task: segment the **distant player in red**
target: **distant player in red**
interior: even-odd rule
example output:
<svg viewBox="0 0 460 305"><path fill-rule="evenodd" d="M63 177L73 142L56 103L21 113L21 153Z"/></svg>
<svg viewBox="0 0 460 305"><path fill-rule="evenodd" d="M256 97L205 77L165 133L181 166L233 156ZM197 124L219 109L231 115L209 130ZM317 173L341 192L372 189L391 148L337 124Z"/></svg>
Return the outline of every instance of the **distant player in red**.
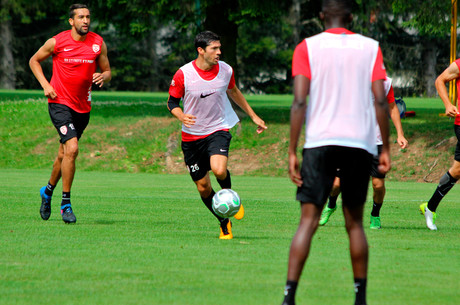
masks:
<svg viewBox="0 0 460 305"><path fill-rule="evenodd" d="M354 279L355 305L365 305L368 262L368 246L362 222L368 187L372 156L377 154L377 147L375 141L377 122L380 127L383 144L378 168L381 173L386 173L390 168L390 162L388 138L388 103L386 102L383 82L386 76L382 55L377 41L349 31L344 27L353 20L352 12L353 0L323 0L320 17L324 22L326 30L320 34L304 39L294 50L292 65L292 73L294 80L294 98L291 109L291 127L289 147L289 177L297 187L297 199L301 205L300 223L291 243L283 305L294 305L297 286L309 253L312 239L318 227L322 209L330 192L338 169L340 170L341 186L345 226L349 239L350 256ZM303 162L299 164L297 153L298 140L305 123L305 141L303 147ZM376 99L373 103L372 93Z"/></svg>
<svg viewBox="0 0 460 305"><path fill-rule="evenodd" d="M442 176L436 189L429 201L425 202L420 205L420 210L425 217L427 227L431 230L437 230L437 227L435 223L436 217L436 209L443 198L457 182L460 178L460 114L457 107L450 102L448 93L446 88L446 84L453 80L456 80L457 88L460 92L460 59L457 59L448 66L436 79L435 84L438 93L445 107L445 113L446 115L455 119L454 124L454 131L458 140L455 151L453 164L446 173ZM458 101L460 101L460 94L458 97Z"/></svg>
<svg viewBox="0 0 460 305"><path fill-rule="evenodd" d="M220 60L221 48L220 37L213 32L205 31L197 35L195 39L195 47L198 54L197 59L181 67L174 76L170 86L169 93L168 108L173 115L182 122L182 148L186 165L204 204L218 220L220 224L220 239L232 239L231 223L228 218L222 218L215 214L212 208L212 199L215 193L211 185L209 171L212 170L221 188L231 188L231 180L227 165L230 142L232 137L229 131L239 120L231 105L227 95L250 117L257 126L257 132L261 133L266 127L264 121L257 116L235 84L234 74L232 67ZM242 205L239 211L234 217L239 220L244 216L244 209ZM180 105L181 99L183 103L183 111Z"/></svg>
<svg viewBox="0 0 460 305"><path fill-rule="evenodd" d="M75 163L78 153L78 142L89 121L91 106L91 88L93 83L101 87L112 79L109 61L107 55L107 47L101 36L90 31L90 12L87 6L83 4L72 4L69 9L69 22L71 26L71 30L64 31L49 39L30 59L30 68L44 90L44 94L48 99L49 112L52 122L60 135L60 143L57 157L54 162L50 179L47 185L41 188L40 193L42 200L40 211L41 219L48 220L51 213L51 200L54 188L62 176L62 191L61 213L63 221L67 223L75 223L76 219L71 206L70 193L75 171ZM50 82L46 79L41 66L41 62L51 56L53 60L53 74ZM95 72L99 66L100 72Z"/></svg>

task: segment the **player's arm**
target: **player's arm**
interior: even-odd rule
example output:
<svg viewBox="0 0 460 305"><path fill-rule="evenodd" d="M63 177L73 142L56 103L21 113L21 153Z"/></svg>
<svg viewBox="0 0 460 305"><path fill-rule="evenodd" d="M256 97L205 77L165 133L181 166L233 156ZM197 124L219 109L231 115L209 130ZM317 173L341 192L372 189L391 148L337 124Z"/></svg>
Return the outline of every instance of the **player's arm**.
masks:
<svg viewBox="0 0 460 305"><path fill-rule="evenodd" d="M237 87L236 85L231 89L227 89L227 93L232 100L247 114L258 127L257 130L258 133L264 132L262 131L268 128L267 127L264 122L253 110L241 92Z"/></svg>
<svg viewBox="0 0 460 305"><path fill-rule="evenodd" d="M379 158L379 165L378 170L383 174L387 173L391 167L390 161L389 146L389 136L388 103L386 97L383 83L383 79L378 79L372 82L372 91L374 95L375 99L374 103L375 107L377 121L380 128L383 144L382 151Z"/></svg>
<svg viewBox="0 0 460 305"><path fill-rule="evenodd" d="M108 83L111 79L112 78L110 65L107 53L107 47L104 41L103 42L101 48L101 52L98 58L97 62L101 72L99 73L94 73L93 76L93 83L101 87L105 84L103 83Z"/></svg>
<svg viewBox="0 0 460 305"><path fill-rule="evenodd" d="M403 149L407 148L408 144L408 142L404 135L404 134L401 122L400 114L395 102L389 104L389 106L390 116L395 127L397 134L397 142L400 146Z"/></svg>
<svg viewBox="0 0 460 305"><path fill-rule="evenodd" d="M460 71L456 63L452 62L449 67L440 74L437 78L435 82L435 86L440 97L444 104L446 109L445 114L450 117L455 117L459 113L457 107L450 102L446 86L446 83L458 78L460 75Z"/></svg>
<svg viewBox="0 0 460 305"><path fill-rule="evenodd" d="M169 92L169 96L167 105L170 112L173 115L185 125L188 128L195 124L196 118L193 114L185 114L180 106L180 102L185 93L184 78L183 72L180 68L175 74L170 85Z"/></svg>
<svg viewBox="0 0 460 305"><path fill-rule="evenodd" d="M168 109L172 115L173 115L179 120L187 127L189 128L193 125L195 124L196 118L196 117L190 114L185 114L182 110L180 106L180 102L181 98L173 97L175 96L170 95L168 99Z"/></svg>
<svg viewBox="0 0 460 305"><path fill-rule="evenodd" d="M44 91L44 95L49 98L53 99L57 97L57 95L53 88L44 75L43 70L40 63L49 57L53 54L56 42L55 38L49 38L45 43L29 60L29 65L34 75L39 82L42 87Z"/></svg>
<svg viewBox="0 0 460 305"><path fill-rule="evenodd" d="M302 184L302 179L300 173L299 162L297 156L297 150L298 142L301 132L302 127L304 122L307 105L307 97L309 93L310 85L310 79L303 75L296 75L294 78L294 97L290 114L290 139L288 152L289 158L289 176L293 183L300 187Z"/></svg>

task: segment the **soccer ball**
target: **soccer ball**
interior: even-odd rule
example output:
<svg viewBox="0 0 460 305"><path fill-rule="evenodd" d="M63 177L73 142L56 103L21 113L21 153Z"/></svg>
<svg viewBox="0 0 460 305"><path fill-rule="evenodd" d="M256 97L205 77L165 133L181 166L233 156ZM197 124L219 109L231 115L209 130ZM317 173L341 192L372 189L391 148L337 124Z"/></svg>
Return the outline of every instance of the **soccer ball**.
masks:
<svg viewBox="0 0 460 305"><path fill-rule="evenodd" d="M212 202L212 208L215 213L219 216L224 218L228 218L234 216L239 211L241 204L240 198L238 194L234 191L230 189L222 189L216 193L213 197Z"/></svg>

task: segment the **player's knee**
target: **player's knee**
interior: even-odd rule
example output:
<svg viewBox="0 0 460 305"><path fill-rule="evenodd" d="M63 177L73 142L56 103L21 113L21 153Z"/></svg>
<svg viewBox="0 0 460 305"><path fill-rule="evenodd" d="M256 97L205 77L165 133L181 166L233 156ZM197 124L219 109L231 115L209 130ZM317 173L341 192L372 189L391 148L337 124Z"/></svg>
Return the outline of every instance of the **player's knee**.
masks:
<svg viewBox="0 0 460 305"><path fill-rule="evenodd" d="M200 194L201 197L206 198L210 195L212 190L210 185L207 183L196 183L197 189Z"/></svg>
<svg viewBox="0 0 460 305"><path fill-rule="evenodd" d="M227 173L227 169L223 167L221 168L214 169L212 170L217 179L222 180L224 180L226 177Z"/></svg>
<svg viewBox="0 0 460 305"><path fill-rule="evenodd" d="M78 155L79 152L78 145L70 145L68 146L67 146L64 152L64 156L67 158L76 159Z"/></svg>

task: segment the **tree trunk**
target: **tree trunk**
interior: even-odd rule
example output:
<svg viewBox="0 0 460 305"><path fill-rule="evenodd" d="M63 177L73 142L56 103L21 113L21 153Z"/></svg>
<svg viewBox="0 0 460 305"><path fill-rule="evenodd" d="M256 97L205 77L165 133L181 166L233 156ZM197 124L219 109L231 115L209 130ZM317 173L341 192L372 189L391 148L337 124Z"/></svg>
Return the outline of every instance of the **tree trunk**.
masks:
<svg viewBox="0 0 460 305"><path fill-rule="evenodd" d="M14 62L12 41L13 37L12 29L12 25L10 20L5 20L0 22L0 42L1 40L0 49L0 88L7 89L15 89L16 72Z"/></svg>
<svg viewBox="0 0 460 305"><path fill-rule="evenodd" d="M227 63L233 67L236 80L238 75L237 54L237 45L238 27L236 23L230 20L229 13L237 11L238 7L238 0L217 0L215 1L209 1L206 7L206 18L204 24L204 30L209 30L216 33L221 37L222 51L222 59Z"/></svg>
<svg viewBox="0 0 460 305"><path fill-rule="evenodd" d="M433 97L436 95L436 91L434 83L437 76L436 74L437 54L437 46L434 39L425 39L423 45L423 61L424 65L423 78L424 87L427 97Z"/></svg>

